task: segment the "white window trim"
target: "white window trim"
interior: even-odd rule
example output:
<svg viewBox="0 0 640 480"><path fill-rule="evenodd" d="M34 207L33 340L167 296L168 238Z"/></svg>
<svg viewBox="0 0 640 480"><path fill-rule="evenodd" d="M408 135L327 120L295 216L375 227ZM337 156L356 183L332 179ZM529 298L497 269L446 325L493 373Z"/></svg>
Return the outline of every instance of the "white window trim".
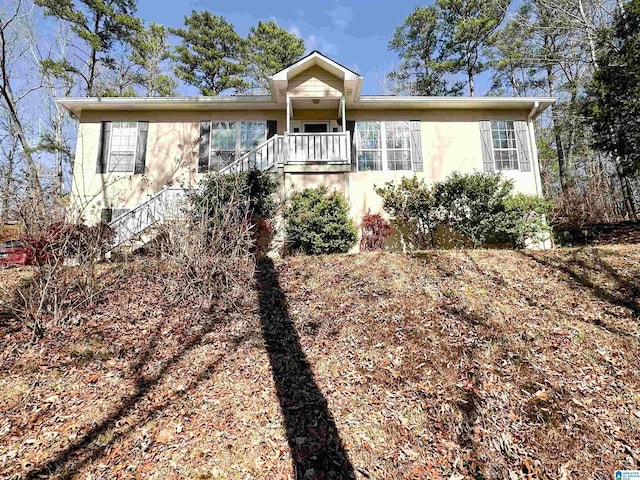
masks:
<svg viewBox="0 0 640 480"><path fill-rule="evenodd" d="M356 158L357 171L369 172L372 171L384 171L386 167L386 156L383 145L383 134L384 122L380 121L363 121L358 123L373 122L380 123L380 148L376 149L366 148L361 148L359 144L360 142L360 131L357 124L354 132L357 136L356 142L357 146L357 155L360 152L381 152L380 157L380 161L382 169L380 170L372 169L374 170L363 169L362 171L360 168L360 162L359 158Z"/></svg>
<svg viewBox="0 0 640 480"><path fill-rule="evenodd" d="M507 172L511 172L520 171L520 157L518 145L518 141L516 129L514 120L498 120L496 121L491 121L490 124L491 128L490 132L491 138L490 137L491 142L493 162L493 167L494 171L500 172L504 171ZM515 144L514 148L495 148L493 144L493 134L494 130L493 125L499 122L510 123L513 125L514 140ZM516 168L498 168L497 163L496 152L515 152L516 161ZM507 133L510 129L506 129Z"/></svg>
<svg viewBox="0 0 640 480"><path fill-rule="evenodd" d="M111 134L109 140L109 152L107 162L107 173L114 174L129 174L135 172L136 157L137 153L137 149L139 130L139 122L123 121L117 122L112 122L111 127ZM113 142L115 137L114 132L114 123L135 123L135 137L136 141L133 150L133 160L132 169L124 171L116 171L111 169L112 160L112 156L114 152L113 146ZM117 153L123 153L121 150Z"/></svg>
<svg viewBox="0 0 640 480"><path fill-rule="evenodd" d="M381 125L380 132L380 149L364 149L359 146L360 138L359 140L360 133L357 127L357 123L354 134L358 136L356 141L357 149L357 154L361 151L381 151L381 170L360 170L360 163L358 158L356 158L356 167L357 171L370 172L413 172L413 139L411 133L411 125L410 121L406 121L409 125L409 149L404 149L388 148L386 142L386 123L391 121L386 121L372 120L369 122L377 122ZM393 170L389 169L388 160L388 151L404 151L409 150L409 161L410 169L406 170Z"/></svg>

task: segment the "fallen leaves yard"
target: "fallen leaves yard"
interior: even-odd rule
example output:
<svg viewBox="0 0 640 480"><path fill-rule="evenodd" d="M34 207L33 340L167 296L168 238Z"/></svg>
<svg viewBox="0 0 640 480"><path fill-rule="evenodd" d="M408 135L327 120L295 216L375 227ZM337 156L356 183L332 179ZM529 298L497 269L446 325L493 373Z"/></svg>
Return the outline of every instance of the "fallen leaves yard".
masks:
<svg viewBox="0 0 640 480"><path fill-rule="evenodd" d="M74 318L71 326L48 326L44 339L30 345L30 331L9 315L0 315L0 478L191 478L204 479L293 478L460 479L465 478L560 479L610 478L615 469L640 469L640 245L533 252L489 250L433 252L415 256L381 253L350 256L292 257L272 265L261 263L254 284L235 306L209 313L183 304L168 305L161 289L133 265L127 281L107 293L99 304ZM0 270L0 282L17 286L22 269Z"/></svg>

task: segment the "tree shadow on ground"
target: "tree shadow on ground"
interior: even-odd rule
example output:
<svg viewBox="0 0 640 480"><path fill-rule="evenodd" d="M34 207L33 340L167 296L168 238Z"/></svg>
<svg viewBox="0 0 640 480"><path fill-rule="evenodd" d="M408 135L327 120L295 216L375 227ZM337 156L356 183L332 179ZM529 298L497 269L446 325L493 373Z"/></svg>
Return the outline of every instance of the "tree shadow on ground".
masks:
<svg viewBox="0 0 640 480"><path fill-rule="evenodd" d="M593 263L589 263L573 254L571 258L565 261L554 261L550 259L540 257L532 253L522 251L521 254L527 258L543 266L559 270L567 275L574 281L584 287L588 288L598 298L614 306L627 308L636 316L640 316L639 286L629 279L619 274L612 266L607 263L594 251ZM604 275L608 281L613 283L614 287L605 288L602 283L597 281L598 275ZM611 331L617 334L628 334L628 332Z"/></svg>
<svg viewBox="0 0 640 480"><path fill-rule="evenodd" d="M183 386L167 395L164 400L158 403L148 402L150 393L163 382L169 371L194 350L206 344L206 336L223 321L208 314L203 314L202 323L181 346L175 354L166 357L159 369L153 374L145 376L142 372L152 363L152 358L161 348L162 330L166 324L166 318L159 323L136 362L129 367L129 371L135 376L135 390L121 399L110 414L87 431L82 436L52 457L38 465L25 475L26 479L48 478L51 474L63 479L73 478L85 465L106 455L111 447L134 432L134 429L128 428L125 421L123 426L121 421L130 415L135 415L135 425L141 426L158 417L180 397L188 395L220 366L225 357L219 356L205 363L201 369L190 378L185 379ZM249 335L245 334L230 340L231 350L235 349L245 341ZM109 440L104 442L106 436Z"/></svg>
<svg viewBox="0 0 640 480"><path fill-rule="evenodd" d="M288 311L285 297L272 261L266 257L258 263L257 280L260 305L260 315L264 339L272 370L276 391L284 421L296 479L355 479L355 474L339 435L334 419L316 382L309 363L301 347L299 337Z"/></svg>

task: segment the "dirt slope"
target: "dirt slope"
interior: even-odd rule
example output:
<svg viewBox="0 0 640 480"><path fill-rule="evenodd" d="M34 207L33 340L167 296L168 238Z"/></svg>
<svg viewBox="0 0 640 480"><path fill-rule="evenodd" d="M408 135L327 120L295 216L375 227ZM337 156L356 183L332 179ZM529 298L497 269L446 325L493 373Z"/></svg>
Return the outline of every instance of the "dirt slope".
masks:
<svg viewBox="0 0 640 480"><path fill-rule="evenodd" d="M107 295L104 303L76 318L77 326L49 328L47 337L36 346L25 345L29 333L13 320L0 320L0 478L305 478L461 479L466 478L610 478L615 469L640 469L640 246L551 251L547 252L475 251L429 253L417 257L382 253L342 256L290 258L273 266L266 262L260 263L255 283L238 309L205 313L184 305L165 306L162 290L140 275L133 275L126 286ZM17 271L0 272L5 283Z"/></svg>

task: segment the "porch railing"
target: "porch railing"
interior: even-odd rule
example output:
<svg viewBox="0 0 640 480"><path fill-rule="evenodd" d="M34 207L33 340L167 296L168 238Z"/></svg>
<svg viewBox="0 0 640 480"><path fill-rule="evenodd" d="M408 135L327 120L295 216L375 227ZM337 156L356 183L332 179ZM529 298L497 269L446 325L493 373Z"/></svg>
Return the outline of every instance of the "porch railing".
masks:
<svg viewBox="0 0 640 480"><path fill-rule="evenodd" d="M279 164L317 162L330 163L350 163L351 142L349 132L333 132L331 133L299 133L280 135L275 135L220 170L219 173L231 173L256 169L265 171Z"/></svg>
<svg viewBox="0 0 640 480"><path fill-rule="evenodd" d="M334 132L332 133L297 133L289 134L284 136L285 151L285 160L281 163L303 163L305 162L350 163L350 132Z"/></svg>

